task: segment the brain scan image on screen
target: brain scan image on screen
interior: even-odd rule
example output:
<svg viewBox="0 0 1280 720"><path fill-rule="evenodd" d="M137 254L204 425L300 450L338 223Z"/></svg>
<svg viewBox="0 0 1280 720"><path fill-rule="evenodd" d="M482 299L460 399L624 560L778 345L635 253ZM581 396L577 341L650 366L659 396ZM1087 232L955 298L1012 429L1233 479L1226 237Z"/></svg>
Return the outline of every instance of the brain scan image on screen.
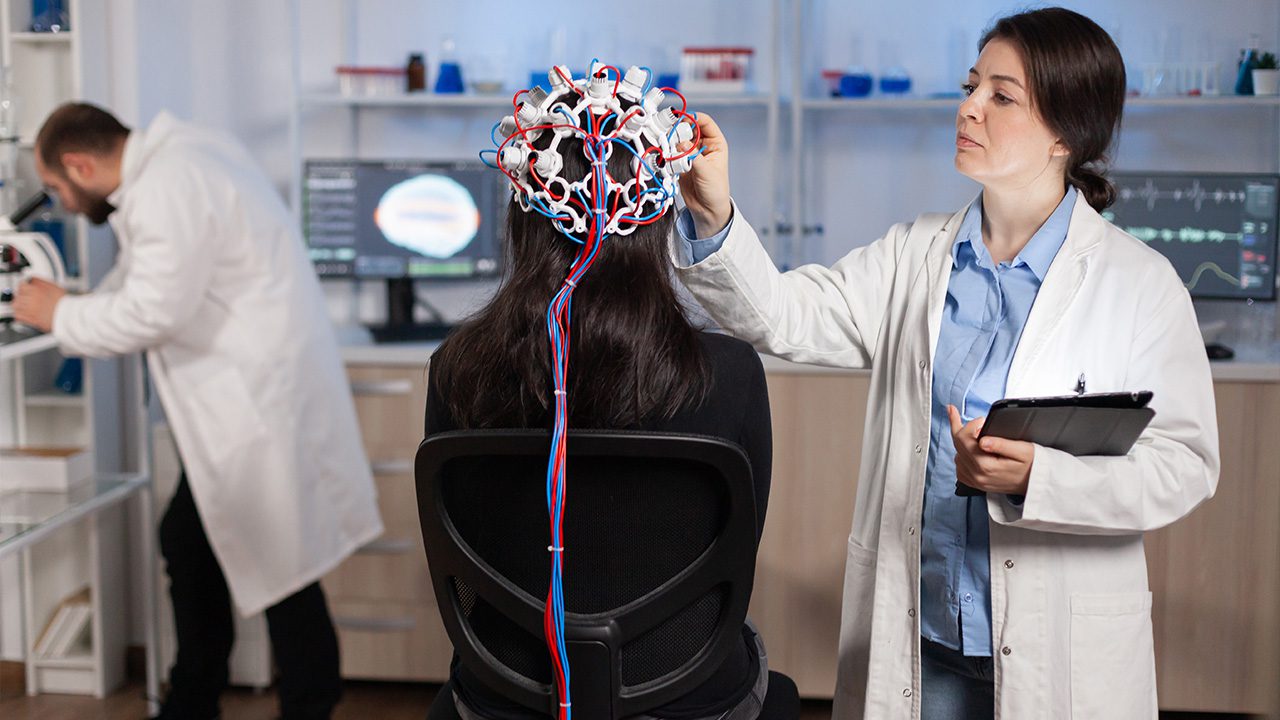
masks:
<svg viewBox="0 0 1280 720"><path fill-rule="evenodd" d="M480 225L480 212L470 192L456 180L440 175L419 175L395 184L382 195L374 215L374 221L388 241L400 247L431 258L449 258L468 246L476 238Z"/></svg>

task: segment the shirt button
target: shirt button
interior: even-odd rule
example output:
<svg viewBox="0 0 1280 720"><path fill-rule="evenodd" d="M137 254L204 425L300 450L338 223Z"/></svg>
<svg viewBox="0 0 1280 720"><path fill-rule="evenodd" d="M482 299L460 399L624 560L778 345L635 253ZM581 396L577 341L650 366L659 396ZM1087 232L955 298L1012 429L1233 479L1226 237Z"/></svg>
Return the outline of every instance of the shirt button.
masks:
<svg viewBox="0 0 1280 720"><path fill-rule="evenodd" d="M1014 563L1011 559L1004 561L1004 565L1006 569L1011 569L1014 567Z"/></svg>
<svg viewBox="0 0 1280 720"><path fill-rule="evenodd" d="M910 698L912 695L912 690L909 688L904 688L902 692L904 698Z"/></svg>
<svg viewBox="0 0 1280 720"><path fill-rule="evenodd" d="M969 592L964 595L964 599L967 603L972 601L972 596Z"/></svg>
<svg viewBox="0 0 1280 720"><path fill-rule="evenodd" d="M1006 646L1004 647L1003 647L1001 651L1002 655L1007 656L1009 656L1012 652L1010 647Z"/></svg>

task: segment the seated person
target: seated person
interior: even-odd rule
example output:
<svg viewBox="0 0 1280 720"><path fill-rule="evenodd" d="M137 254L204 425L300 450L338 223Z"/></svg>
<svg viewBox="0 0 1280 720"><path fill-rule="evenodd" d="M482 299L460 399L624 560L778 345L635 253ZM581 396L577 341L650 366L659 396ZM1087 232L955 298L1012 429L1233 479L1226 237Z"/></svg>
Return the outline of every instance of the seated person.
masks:
<svg viewBox="0 0 1280 720"><path fill-rule="evenodd" d="M577 282L573 294L567 399L569 428L654 430L715 436L741 445L751 464L759 532L763 529L770 485L771 429L767 390L760 358L748 344L723 335L700 332L691 322L673 286L667 248L674 221L669 201L654 211L634 212L633 216L662 211L651 224L639 224L631 234L610 235L602 241L589 271ZM446 339L431 359L425 420L427 436L455 429L495 428L551 428L555 410L547 321L548 305L565 286L566 274L582 248L554 227L553 220L513 199L507 212L507 274L493 298ZM741 704L762 701L768 674L761 642L748 624L740 642L710 679L685 696L651 713L662 718L716 718ZM546 718L494 693L460 665L455 655L449 684L441 692L450 692L476 717L489 719ZM540 153L558 152L565 180L589 177L592 170L579 135L564 138L550 150L550 131L531 142ZM634 155L617 147L608 157L609 176L624 182L635 176ZM501 523L501 508L485 522ZM591 121L584 112L577 121L585 129ZM606 207L615 208L612 189ZM472 624L484 621L473 613ZM621 125L617 117L607 128Z"/></svg>

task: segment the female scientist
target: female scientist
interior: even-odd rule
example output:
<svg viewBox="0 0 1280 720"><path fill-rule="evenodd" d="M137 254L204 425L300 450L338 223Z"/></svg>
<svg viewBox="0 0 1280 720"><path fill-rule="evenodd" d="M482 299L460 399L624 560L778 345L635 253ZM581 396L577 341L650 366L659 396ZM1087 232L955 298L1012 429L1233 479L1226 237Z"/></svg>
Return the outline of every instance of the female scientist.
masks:
<svg viewBox="0 0 1280 720"><path fill-rule="evenodd" d="M957 114L955 167L982 185L981 195L954 215L923 215L827 268L813 265L780 274L730 200L725 139L711 118L700 118L704 152L680 184L699 240L676 240L672 255L682 281L726 330L768 353L799 362L871 370L867 428L847 559L834 717L838 719L1156 718L1157 710L1150 607L1142 533L1178 520L1214 493L1219 467L1215 410L1209 367L1188 293L1168 261L1097 214L1114 200L1114 189L1098 170L1121 119L1126 84L1122 57L1109 36L1090 19L1055 7L1005 17L984 35ZM1069 394L1084 377L1090 392L1152 390L1156 415L1133 449L1124 457L1076 457L1040 444L977 436L990 405L999 398ZM956 481L986 492L981 497L957 497Z"/></svg>

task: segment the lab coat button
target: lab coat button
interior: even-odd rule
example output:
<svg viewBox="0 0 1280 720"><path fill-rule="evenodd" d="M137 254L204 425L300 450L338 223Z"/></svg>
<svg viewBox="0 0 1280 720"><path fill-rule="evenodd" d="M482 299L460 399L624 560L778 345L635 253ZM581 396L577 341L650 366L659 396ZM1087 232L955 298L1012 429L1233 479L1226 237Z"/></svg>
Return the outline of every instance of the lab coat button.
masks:
<svg viewBox="0 0 1280 720"><path fill-rule="evenodd" d="M1011 560L1006 560L1004 563L1005 568L1008 569L1012 569L1014 566L1014 562Z"/></svg>
<svg viewBox="0 0 1280 720"><path fill-rule="evenodd" d="M912 695L912 690L909 688L904 688L902 692L904 698L910 698Z"/></svg>
<svg viewBox="0 0 1280 720"><path fill-rule="evenodd" d="M914 608L910 609L909 609L908 613L909 617L914 618L916 614L916 612Z"/></svg>
<svg viewBox="0 0 1280 720"><path fill-rule="evenodd" d="M920 444L916 444L914 448L914 452L919 455L922 451L922 447Z"/></svg>
<svg viewBox="0 0 1280 720"><path fill-rule="evenodd" d="M915 531L915 530L914 526L909 526L907 531L909 535L914 535Z"/></svg>
<svg viewBox="0 0 1280 720"><path fill-rule="evenodd" d="M920 360L918 364L919 368L923 371L927 366L927 362L924 360Z"/></svg>
<svg viewBox="0 0 1280 720"><path fill-rule="evenodd" d="M1003 647L1001 651L1002 655L1007 656L1009 656L1012 652L1010 647L1006 646L1004 647Z"/></svg>

